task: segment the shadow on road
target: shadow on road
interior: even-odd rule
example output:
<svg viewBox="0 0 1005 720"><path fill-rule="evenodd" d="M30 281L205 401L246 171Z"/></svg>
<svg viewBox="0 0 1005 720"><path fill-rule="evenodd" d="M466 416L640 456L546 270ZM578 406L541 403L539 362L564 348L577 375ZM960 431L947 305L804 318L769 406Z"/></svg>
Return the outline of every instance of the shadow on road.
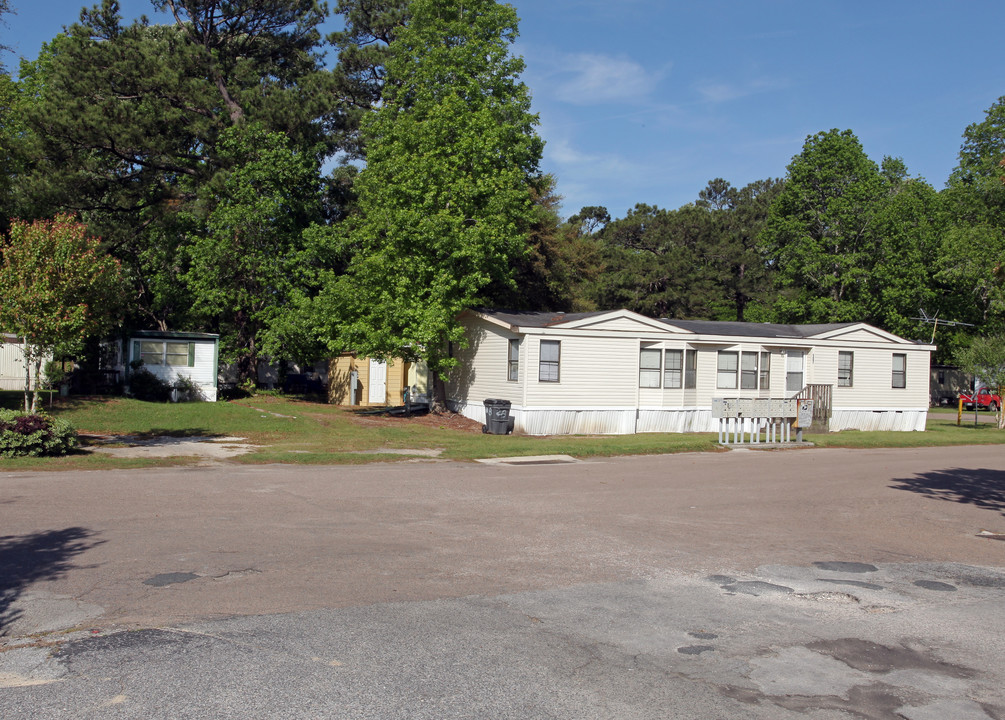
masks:
<svg viewBox="0 0 1005 720"><path fill-rule="evenodd" d="M76 566L71 563L72 558L104 542L91 540L94 533L86 528L72 527L61 530L54 530L19 536L0 536L0 636L5 635L7 628L20 616L20 612L11 606L26 588L36 581L57 579Z"/></svg>
<svg viewBox="0 0 1005 720"><path fill-rule="evenodd" d="M923 473L907 479L896 479L890 487L894 489L906 490L933 498L955 502L971 504L981 508L993 510L1005 515L1005 471L989 469L965 469L957 468Z"/></svg>

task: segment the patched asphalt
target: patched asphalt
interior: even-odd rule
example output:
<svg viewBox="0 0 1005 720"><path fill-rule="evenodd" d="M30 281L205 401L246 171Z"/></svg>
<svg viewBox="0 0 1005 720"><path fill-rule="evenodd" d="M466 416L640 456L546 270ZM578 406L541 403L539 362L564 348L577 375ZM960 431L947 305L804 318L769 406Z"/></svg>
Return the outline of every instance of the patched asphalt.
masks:
<svg viewBox="0 0 1005 720"><path fill-rule="evenodd" d="M380 465L359 468L223 467L107 473L0 473L0 716L4 718L630 718L1005 719L1005 575L1002 544L981 536L980 529L1005 530L1004 461L998 448L946 448L930 451L815 451L624 458L584 463Z"/></svg>

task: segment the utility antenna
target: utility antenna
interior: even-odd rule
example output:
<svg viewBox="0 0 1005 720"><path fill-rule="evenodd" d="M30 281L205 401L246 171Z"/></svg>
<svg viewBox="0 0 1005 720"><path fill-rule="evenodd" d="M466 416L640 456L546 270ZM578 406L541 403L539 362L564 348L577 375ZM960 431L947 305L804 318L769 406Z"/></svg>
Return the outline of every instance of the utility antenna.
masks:
<svg viewBox="0 0 1005 720"><path fill-rule="evenodd" d="M921 317L913 317L912 319L920 321L924 323L933 325L933 329L930 344L934 344L934 340L937 329L940 323L944 326L949 327L974 327L974 324L951 320L941 320L938 316L938 312L934 316L930 316L925 312L923 308L919 308Z"/></svg>

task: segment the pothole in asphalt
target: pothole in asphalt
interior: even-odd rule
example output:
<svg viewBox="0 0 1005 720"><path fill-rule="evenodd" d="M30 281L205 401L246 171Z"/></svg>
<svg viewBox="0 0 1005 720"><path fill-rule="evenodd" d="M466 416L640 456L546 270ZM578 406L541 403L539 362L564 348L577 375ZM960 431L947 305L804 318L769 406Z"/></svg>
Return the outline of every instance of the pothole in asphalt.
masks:
<svg viewBox="0 0 1005 720"><path fill-rule="evenodd" d="M714 633L702 631L691 631L687 633L690 637L701 640L713 640L718 638L718 635Z"/></svg>
<svg viewBox="0 0 1005 720"><path fill-rule="evenodd" d="M793 592L793 588L760 581L742 581L722 586L722 590L756 596L767 595L776 595L789 594Z"/></svg>
<svg viewBox="0 0 1005 720"><path fill-rule="evenodd" d="M813 562L814 567L831 572L864 573L875 572L879 569L872 564L853 562L830 561Z"/></svg>
<svg viewBox="0 0 1005 720"><path fill-rule="evenodd" d="M808 600L815 601L847 603L858 603L861 601L856 596L846 593L841 592L823 591L824 592L804 593L798 594L797 597Z"/></svg>
<svg viewBox="0 0 1005 720"><path fill-rule="evenodd" d="M877 590L881 590L886 589L881 585L860 581L841 579L822 578L818 581L828 583L852 586L866 589Z"/></svg>
<svg viewBox="0 0 1005 720"><path fill-rule="evenodd" d="M198 578L198 575L191 573L183 573L177 572L175 573L164 573L156 575L143 581L143 584L155 587L164 587L169 585L183 583Z"/></svg>
<svg viewBox="0 0 1005 720"><path fill-rule="evenodd" d="M704 652L714 652L715 650L714 646L704 645L696 645L692 646L679 647L676 652L687 655L698 655Z"/></svg>
<svg viewBox="0 0 1005 720"><path fill-rule="evenodd" d="M936 581L923 580L913 581L914 585L921 588L935 591L952 592L957 591L956 587L950 584Z"/></svg>
<svg viewBox="0 0 1005 720"><path fill-rule="evenodd" d="M930 656L926 652L902 645L898 647L885 645L858 638L844 638L833 640L821 640L810 643L805 646L812 651L828 655L857 670L875 673L885 673L895 670L918 670L935 672L957 678L966 678L974 676L974 671L968 668L943 662Z"/></svg>

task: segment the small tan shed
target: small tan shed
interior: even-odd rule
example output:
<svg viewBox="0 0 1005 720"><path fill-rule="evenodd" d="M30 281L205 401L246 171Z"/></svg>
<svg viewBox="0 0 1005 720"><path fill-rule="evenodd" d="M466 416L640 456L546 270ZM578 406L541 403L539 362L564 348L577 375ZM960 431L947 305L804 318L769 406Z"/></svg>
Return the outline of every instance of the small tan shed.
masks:
<svg viewBox="0 0 1005 720"><path fill-rule="evenodd" d="M403 404L405 389L410 387L413 401L420 402L426 399L427 380L424 363L410 363L397 358L387 362L365 357L358 357L352 353L344 353L329 361L328 399L331 404L366 406L395 406ZM354 370L356 374L356 387L354 396L352 382Z"/></svg>

